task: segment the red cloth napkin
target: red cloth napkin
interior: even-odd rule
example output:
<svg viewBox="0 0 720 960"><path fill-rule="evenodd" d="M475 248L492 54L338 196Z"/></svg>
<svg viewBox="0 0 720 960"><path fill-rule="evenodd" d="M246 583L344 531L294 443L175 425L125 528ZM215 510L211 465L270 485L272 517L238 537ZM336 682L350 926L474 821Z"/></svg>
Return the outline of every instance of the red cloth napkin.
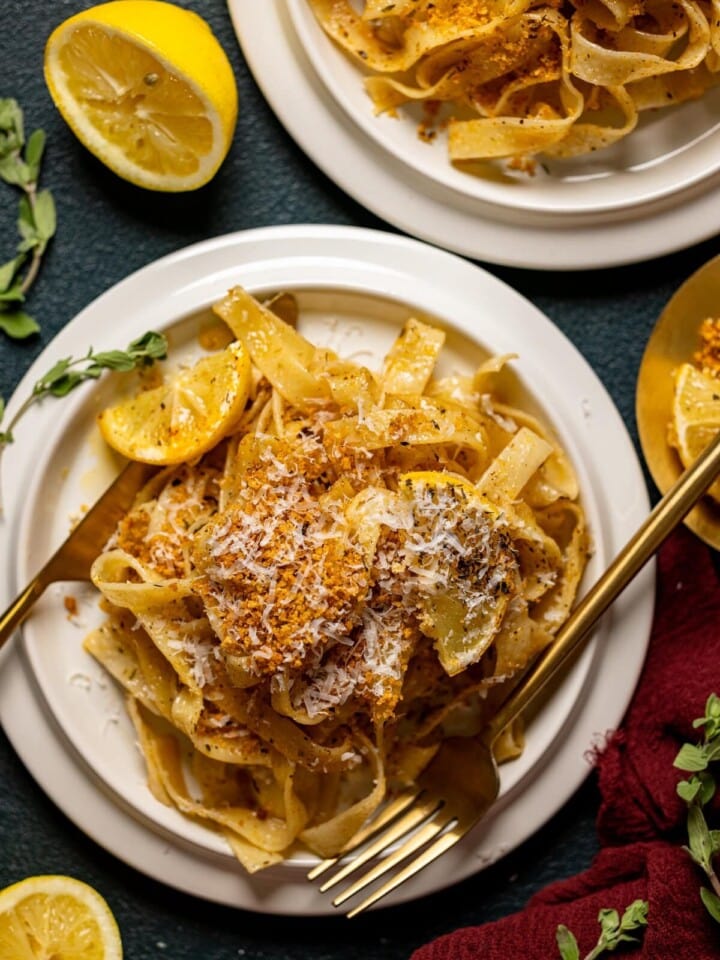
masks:
<svg viewBox="0 0 720 960"><path fill-rule="evenodd" d="M621 912L637 897L649 901L649 923L641 946L622 951L619 957L649 960L718 960L720 956L720 929L707 915L698 894L703 877L682 848L686 806L676 795L676 782L686 776L672 766L681 743L699 738L691 722L703 714L708 694L720 691L720 583L713 553L682 527L666 542L659 554L656 610L647 661L622 727L614 733L596 761L601 800L597 826L602 849L589 869L575 877L553 884L533 897L522 912L480 927L465 928L440 938L414 952L412 960L560 960L554 932L562 922L576 935L582 957L595 945L599 933L598 910L611 906Z"/></svg>

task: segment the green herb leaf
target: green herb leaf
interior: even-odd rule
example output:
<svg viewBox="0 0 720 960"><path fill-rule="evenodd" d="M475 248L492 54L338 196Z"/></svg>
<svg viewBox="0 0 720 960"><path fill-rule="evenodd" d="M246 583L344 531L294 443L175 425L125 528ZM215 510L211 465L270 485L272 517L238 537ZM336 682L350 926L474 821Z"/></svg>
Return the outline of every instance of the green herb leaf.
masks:
<svg viewBox="0 0 720 960"><path fill-rule="evenodd" d="M689 780L677 782L676 790L679 797L689 804L699 795L701 788L701 782L698 776L693 776Z"/></svg>
<svg viewBox="0 0 720 960"><path fill-rule="evenodd" d="M684 771L693 772L698 772L706 769L708 762L705 749L703 745L699 745L686 743L681 748L674 762L675 767Z"/></svg>
<svg viewBox="0 0 720 960"><path fill-rule="evenodd" d="M139 360L149 364L156 360L161 360L167 357L168 344L165 335L153 331L149 331L130 343L128 347L128 351Z"/></svg>
<svg viewBox="0 0 720 960"><path fill-rule="evenodd" d="M607 940L613 939L620 929L620 917L617 911L613 909L602 909L599 913L598 918L601 928L602 936Z"/></svg>
<svg viewBox="0 0 720 960"><path fill-rule="evenodd" d="M699 806L692 804L689 808L687 821L689 844L689 849L694 860L704 869L710 866L712 855L712 842L709 829L703 813Z"/></svg>
<svg viewBox="0 0 720 960"><path fill-rule="evenodd" d="M559 949L561 960L580 960L580 954L576 938L566 926L561 925L557 927L556 936L556 941Z"/></svg>
<svg viewBox="0 0 720 960"><path fill-rule="evenodd" d="M0 291L5 292L11 285L15 275L24 258L17 257L0 266Z"/></svg>
<svg viewBox="0 0 720 960"><path fill-rule="evenodd" d="M0 304L11 303L20 303L25 300L21 284L17 283L9 289L0 292Z"/></svg>
<svg viewBox="0 0 720 960"><path fill-rule="evenodd" d="M34 220L38 235L42 241L46 242L54 235L56 227L56 218L55 205L50 191L46 190L42 190L37 194L34 207Z"/></svg>
<svg viewBox="0 0 720 960"><path fill-rule="evenodd" d="M14 310L10 311L0 311L0 329L13 339L23 339L39 331L40 327L34 319L26 313L20 310Z"/></svg>
<svg viewBox="0 0 720 960"><path fill-rule="evenodd" d="M39 129L33 132L28 139L25 150L25 161L30 170L32 177L34 183L38 178L46 140L45 134L43 130Z"/></svg>
<svg viewBox="0 0 720 960"><path fill-rule="evenodd" d="M720 923L720 897L708 888L702 887L700 889L700 897L708 912L717 923Z"/></svg>

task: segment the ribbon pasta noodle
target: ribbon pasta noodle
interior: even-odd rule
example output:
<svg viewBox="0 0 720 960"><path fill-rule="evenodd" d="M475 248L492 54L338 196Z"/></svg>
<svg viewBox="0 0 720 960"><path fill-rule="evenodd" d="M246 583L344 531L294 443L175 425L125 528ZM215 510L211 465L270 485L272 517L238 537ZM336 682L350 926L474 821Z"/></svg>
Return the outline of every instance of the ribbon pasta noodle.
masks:
<svg viewBox="0 0 720 960"><path fill-rule="evenodd" d="M339 851L388 795L420 776L446 737L464 735L470 749L492 710L568 616L585 562L587 537L574 471L559 444L532 416L493 397L493 384L510 357L491 358L472 376L435 376L445 333L424 321L408 318L378 373L315 345L241 288L235 288L214 308L252 359L254 380L244 413L224 439L197 460L163 468L147 484L92 567L92 580L102 593L107 619L86 639L86 647L124 687L155 797L223 834L240 862L251 872L282 860L301 844L323 857ZM499 742L501 760L522 751L522 730L516 725Z"/></svg>
<svg viewBox="0 0 720 960"><path fill-rule="evenodd" d="M715 82L720 64L720 3L716 0L432 0L365 0L358 5L350 0L307 0L323 28L365 71L365 87L378 113L394 113L400 106L419 101L432 111L449 104L448 145L450 159L457 163L507 157L519 162L538 154L550 157L574 157L615 143L634 129L640 112L699 97ZM431 120L421 125L421 132L434 136Z"/></svg>

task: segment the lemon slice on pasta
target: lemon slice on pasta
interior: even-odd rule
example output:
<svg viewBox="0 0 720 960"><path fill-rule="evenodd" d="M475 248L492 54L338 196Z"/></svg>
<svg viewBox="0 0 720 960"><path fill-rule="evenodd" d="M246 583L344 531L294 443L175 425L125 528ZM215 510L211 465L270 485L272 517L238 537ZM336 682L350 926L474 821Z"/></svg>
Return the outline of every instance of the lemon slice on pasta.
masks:
<svg viewBox="0 0 720 960"><path fill-rule="evenodd" d="M428 583L437 582L441 589L429 589L422 603L421 631L434 640L440 663L451 677L479 660L493 643L511 599L519 591L519 574L516 558L504 533L500 510L462 476L438 471L411 472L400 477L399 488L401 495L411 500L415 526L422 534L424 553L418 560Z"/></svg>
<svg viewBox="0 0 720 960"><path fill-rule="evenodd" d="M688 468L714 437L720 428L720 379L703 372L690 363L684 363L676 370L672 408L672 419L669 432L669 442L675 448L684 467ZM720 481L716 481L707 492L714 499L720 502Z"/></svg>
<svg viewBox="0 0 720 960"><path fill-rule="evenodd" d="M62 960L122 960L123 951L117 924L107 903L97 891L77 879L60 875L29 877L0 891L0 956L5 960L45 960L50 957Z"/></svg>
<svg viewBox="0 0 720 960"><path fill-rule="evenodd" d="M103 411L97 418L101 432L108 445L130 459L155 465L171 465L195 459L210 449L228 433L244 410L248 398L251 380L250 358L241 343L235 342L224 350L201 359L193 366L181 370L160 386L141 392Z"/></svg>

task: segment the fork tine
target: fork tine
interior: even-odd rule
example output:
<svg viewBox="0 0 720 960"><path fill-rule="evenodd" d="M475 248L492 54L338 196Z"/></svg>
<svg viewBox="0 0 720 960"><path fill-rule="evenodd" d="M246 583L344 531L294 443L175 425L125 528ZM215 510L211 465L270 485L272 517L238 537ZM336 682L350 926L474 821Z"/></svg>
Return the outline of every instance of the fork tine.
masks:
<svg viewBox="0 0 720 960"><path fill-rule="evenodd" d="M433 819L427 822L416 831L401 847L389 854L357 880L349 886L332 901L334 906L338 906L392 869L396 865L421 848L445 829L455 818L451 816L443 818L441 809Z"/></svg>
<svg viewBox="0 0 720 960"><path fill-rule="evenodd" d="M414 859L360 903L347 913L347 918L352 918L367 909L417 873L457 843L470 828L471 824L466 824L460 830L460 825L452 828L441 835Z"/></svg>
<svg viewBox="0 0 720 960"><path fill-rule="evenodd" d="M399 839L439 811L441 801L434 797L430 797L413 804L407 812L391 823L387 830L383 831L374 841L334 874L319 888L321 892L325 892L342 880L385 849L388 845ZM378 833L379 828L373 831L373 835Z"/></svg>
<svg viewBox="0 0 720 960"><path fill-rule="evenodd" d="M385 805L375 818L371 821L353 837L352 842L342 849L337 856L323 860L308 872L307 879L313 880L320 876L345 856L355 850L377 834L383 827L405 811L422 793L422 789L416 786L405 790L400 793L390 802Z"/></svg>

